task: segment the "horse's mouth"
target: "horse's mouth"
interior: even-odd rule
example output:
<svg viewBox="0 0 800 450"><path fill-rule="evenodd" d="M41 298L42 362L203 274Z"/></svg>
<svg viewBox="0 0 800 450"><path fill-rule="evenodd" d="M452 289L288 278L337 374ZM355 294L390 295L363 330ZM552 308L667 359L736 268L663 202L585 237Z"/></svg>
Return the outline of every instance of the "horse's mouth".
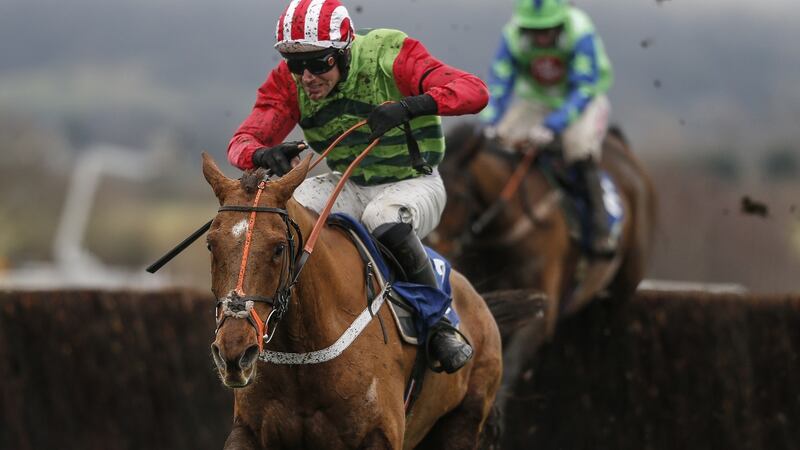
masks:
<svg viewBox="0 0 800 450"><path fill-rule="evenodd" d="M254 373L251 372L249 376L247 376L240 372L236 373L231 373L221 374L222 381L225 386L232 389L237 389L246 387L252 382Z"/></svg>
<svg viewBox="0 0 800 450"><path fill-rule="evenodd" d="M239 382L227 381L227 379L224 383L226 387L233 389L238 389L246 387L250 384L250 380L247 380L243 382Z"/></svg>

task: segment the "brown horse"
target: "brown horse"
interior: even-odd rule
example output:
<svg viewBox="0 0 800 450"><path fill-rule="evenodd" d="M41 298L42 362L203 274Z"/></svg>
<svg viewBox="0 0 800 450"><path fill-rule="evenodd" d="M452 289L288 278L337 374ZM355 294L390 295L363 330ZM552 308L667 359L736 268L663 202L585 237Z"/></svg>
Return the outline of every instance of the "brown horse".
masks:
<svg viewBox="0 0 800 450"><path fill-rule="evenodd" d="M246 172L240 181L226 178L207 154L203 157L203 172L222 206L213 221L207 238L212 255L212 291L221 302L212 354L224 385L235 389L234 426L225 445L225 449L324 448L328 449L475 448L491 409L500 381L502 361L498 328L482 298L462 275L452 271L453 304L462 321L461 330L475 346L474 358L455 375L428 373L409 417L404 409L404 390L415 362L417 348L402 343L385 305L376 312L381 320L372 320L338 356L316 364L304 364L300 359L286 365L264 357L266 353L285 355L309 354L334 347L367 305L365 265L356 247L345 232L331 226L323 229L314 251L294 284L292 274L297 241L308 236L318 216L293 200L291 195L308 174L309 158L279 180L265 182L265 172L260 169ZM276 328L266 329L273 312L283 314ZM262 334L271 338L262 350ZM380 323L386 324L387 341ZM249 253L249 264L242 255Z"/></svg>
<svg viewBox="0 0 800 450"><path fill-rule="evenodd" d="M518 331L510 343L505 343L505 382L516 379L515 366L532 353L541 341L551 336L559 318L576 312L604 290L612 299L629 300L644 275L655 228L655 197L651 181L619 131L614 130L605 138L601 165L613 180L621 197L624 214L618 253L613 259L593 259L585 257L580 247L571 236L571 227L561 205L565 198L560 189L556 189L541 170L534 166L524 179L515 198L476 236L471 228L479 216L494 204L521 157L499 148L496 141L485 139L478 126L466 123L456 126L447 136L448 155L440 169L449 197L440 225L428 238L432 246L453 260L454 266L460 270L484 292L492 290L532 288L541 290L547 295L543 330L538 320Z"/></svg>

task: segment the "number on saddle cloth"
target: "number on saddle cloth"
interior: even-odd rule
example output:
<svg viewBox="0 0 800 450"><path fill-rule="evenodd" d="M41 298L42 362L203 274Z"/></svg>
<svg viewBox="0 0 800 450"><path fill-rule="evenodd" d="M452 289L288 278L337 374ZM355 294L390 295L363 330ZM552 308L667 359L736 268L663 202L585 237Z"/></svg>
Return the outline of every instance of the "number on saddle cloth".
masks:
<svg viewBox="0 0 800 450"><path fill-rule="evenodd" d="M590 244L593 227L586 189L580 179L580 175L575 167L567 166L560 154L548 151L540 154L535 163L550 185L564 193L561 203L570 231L570 235L575 239L584 251L589 252L591 248ZM621 236L624 213L622 202L619 192L613 180L605 170L600 169L604 205L607 212L611 240L617 241Z"/></svg>
<svg viewBox="0 0 800 450"><path fill-rule="evenodd" d="M399 295L408 307L413 308L415 320L414 324L418 343L424 343L429 329L443 317L447 318L454 327L458 325L459 319L455 311L451 306L452 294L449 279L451 266L443 257L430 248L424 247L433 267L439 285L438 289L429 286L398 280L392 281L392 292ZM359 221L345 214L335 213L330 216L329 222L353 231L365 246L376 264L384 280L393 280L392 271L377 246L375 240L365 227Z"/></svg>

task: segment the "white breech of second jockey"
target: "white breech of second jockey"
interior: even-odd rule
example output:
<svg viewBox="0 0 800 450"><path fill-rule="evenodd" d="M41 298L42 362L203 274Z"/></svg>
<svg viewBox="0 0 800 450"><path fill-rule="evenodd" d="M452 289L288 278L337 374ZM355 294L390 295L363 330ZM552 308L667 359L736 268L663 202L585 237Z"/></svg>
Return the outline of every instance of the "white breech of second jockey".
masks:
<svg viewBox="0 0 800 450"><path fill-rule="evenodd" d="M599 95L590 101L578 119L566 128L562 135L562 141L565 161L569 163L590 158L596 161L600 160L602 149L602 143L607 131L609 118L610 105L606 95ZM554 110L541 104L526 100L520 99L513 104L508 112L498 125L497 130L498 135L510 145L527 139L529 130L534 126L543 122L544 118Z"/></svg>
<svg viewBox="0 0 800 450"><path fill-rule="evenodd" d="M362 186L348 180L333 206L332 211L347 214L361 221L371 232L381 224L401 222L410 223L420 239L430 233L438 224L446 202L446 192L438 170L434 169L432 174L402 181L371 186ZM341 178L341 173L332 172L306 179L294 192L294 199L302 205L319 213L325 206L330 195Z"/></svg>

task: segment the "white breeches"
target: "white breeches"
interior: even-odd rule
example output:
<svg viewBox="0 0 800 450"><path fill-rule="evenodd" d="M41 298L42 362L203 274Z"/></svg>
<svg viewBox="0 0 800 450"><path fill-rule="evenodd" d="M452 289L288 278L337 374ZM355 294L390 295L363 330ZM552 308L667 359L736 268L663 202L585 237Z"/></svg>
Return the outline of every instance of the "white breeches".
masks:
<svg viewBox="0 0 800 450"><path fill-rule="evenodd" d="M608 128L610 105L606 95L598 95L587 106L579 118L565 129L562 135L562 141L565 161L569 163L590 158L599 161L602 149L602 143ZM513 104L508 112L498 125L497 130L498 135L510 145L527 139L530 128L542 122L552 109L544 105L520 99Z"/></svg>
<svg viewBox="0 0 800 450"><path fill-rule="evenodd" d="M362 186L348 180L333 206L332 212L345 213L361 221L371 232L381 224L401 222L410 223L418 236L422 239L437 226L446 203L446 192L439 172L435 169L431 175L425 175L412 179L372 186ZM294 199L303 205L319 213L323 209L341 176L337 171L306 179L294 192Z"/></svg>

